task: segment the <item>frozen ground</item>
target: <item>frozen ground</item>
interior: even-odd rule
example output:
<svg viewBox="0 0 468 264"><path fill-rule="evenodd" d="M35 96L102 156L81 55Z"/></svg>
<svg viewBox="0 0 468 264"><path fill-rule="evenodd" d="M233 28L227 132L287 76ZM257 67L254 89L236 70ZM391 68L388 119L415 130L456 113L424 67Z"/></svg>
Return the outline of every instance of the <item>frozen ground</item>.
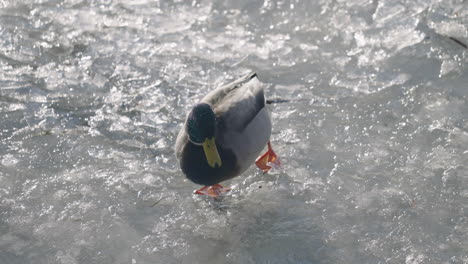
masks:
<svg viewBox="0 0 468 264"><path fill-rule="evenodd" d="M460 0L356 0L304 1L159 0L66 0L2 0L0 8L0 262L8 264L77 263L376 263L468 263L468 50L462 44L468 42L468 2ZM242 176L228 183L235 190L218 202L191 194L196 186L183 178L173 154L175 137L187 110L209 90L249 70L257 71L272 97L302 99L273 106L274 129L273 144L285 163L283 169L265 176L253 167Z"/></svg>

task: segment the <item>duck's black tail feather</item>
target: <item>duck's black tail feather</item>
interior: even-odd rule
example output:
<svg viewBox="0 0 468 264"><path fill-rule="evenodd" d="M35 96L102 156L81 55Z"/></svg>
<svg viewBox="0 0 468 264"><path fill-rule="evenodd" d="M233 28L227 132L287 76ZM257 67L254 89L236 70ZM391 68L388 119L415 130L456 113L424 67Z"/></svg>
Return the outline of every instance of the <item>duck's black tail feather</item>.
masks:
<svg viewBox="0 0 468 264"><path fill-rule="evenodd" d="M273 99L268 99L266 100L266 104L270 104L285 103L293 102L306 101L310 101L307 99L291 99L275 98L271 98Z"/></svg>
<svg viewBox="0 0 468 264"><path fill-rule="evenodd" d="M276 99L270 99L266 100L266 104L272 104L281 103L285 103L290 102L290 100L278 98L274 98Z"/></svg>
<svg viewBox="0 0 468 264"><path fill-rule="evenodd" d="M449 37L449 39L450 39L462 47L466 49L468 49L468 48L467 44L464 43L458 39L454 37Z"/></svg>

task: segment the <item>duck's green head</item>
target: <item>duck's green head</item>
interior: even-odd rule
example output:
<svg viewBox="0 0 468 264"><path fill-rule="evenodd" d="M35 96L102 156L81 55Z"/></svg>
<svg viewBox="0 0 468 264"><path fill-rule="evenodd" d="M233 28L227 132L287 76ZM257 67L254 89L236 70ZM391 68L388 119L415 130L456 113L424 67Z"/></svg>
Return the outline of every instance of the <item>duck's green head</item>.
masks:
<svg viewBox="0 0 468 264"><path fill-rule="evenodd" d="M215 143L216 123L216 117L210 105L204 103L196 104L189 114L187 119L186 128L189 138L191 142L197 145L202 145L205 153L206 159L209 165L214 168L221 167L222 163Z"/></svg>

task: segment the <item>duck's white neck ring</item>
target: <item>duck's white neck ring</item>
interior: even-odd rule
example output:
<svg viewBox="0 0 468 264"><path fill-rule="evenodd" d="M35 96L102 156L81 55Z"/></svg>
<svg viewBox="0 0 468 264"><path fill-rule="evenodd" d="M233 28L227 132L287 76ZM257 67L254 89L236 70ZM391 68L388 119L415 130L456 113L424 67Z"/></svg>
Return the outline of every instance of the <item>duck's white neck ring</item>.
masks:
<svg viewBox="0 0 468 264"><path fill-rule="evenodd" d="M190 139L190 135L188 135L188 141L189 141L193 144L198 146L202 146L204 144L202 143L197 143L193 141Z"/></svg>

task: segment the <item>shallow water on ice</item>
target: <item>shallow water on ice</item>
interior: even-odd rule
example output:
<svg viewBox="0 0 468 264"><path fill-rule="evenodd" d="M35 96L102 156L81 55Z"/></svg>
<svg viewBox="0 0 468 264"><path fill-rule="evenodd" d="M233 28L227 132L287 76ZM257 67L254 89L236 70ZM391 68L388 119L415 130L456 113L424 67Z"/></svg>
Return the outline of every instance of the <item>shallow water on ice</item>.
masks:
<svg viewBox="0 0 468 264"><path fill-rule="evenodd" d="M468 263L468 86L467 50L468 36L468 4L462 0L400 1L382 0L324 1L280 0L248 1L206 0L182 1L9 0L0 2L0 257L2 263L393 263ZM196 186L184 179L173 153L175 138L188 109L208 91L250 70L256 71L268 88L267 96L294 100L273 106L273 145L283 162L282 168L264 176L253 166L241 176L227 183L233 190L220 201L192 195Z"/></svg>

